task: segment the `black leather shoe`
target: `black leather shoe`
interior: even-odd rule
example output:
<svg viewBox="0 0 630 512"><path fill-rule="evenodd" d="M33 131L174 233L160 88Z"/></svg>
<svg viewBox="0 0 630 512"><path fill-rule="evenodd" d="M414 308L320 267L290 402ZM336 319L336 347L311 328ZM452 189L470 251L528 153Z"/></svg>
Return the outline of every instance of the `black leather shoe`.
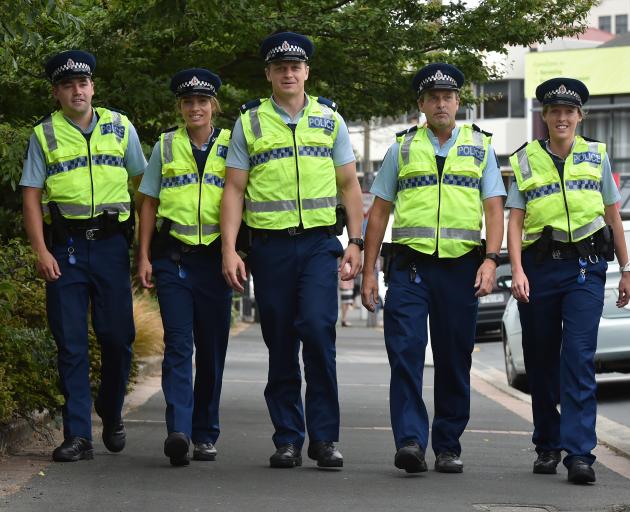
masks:
<svg viewBox="0 0 630 512"><path fill-rule="evenodd" d="M309 444L308 453L309 458L317 461L317 466L324 468L339 468L343 467L343 457L339 450L335 446L333 442L317 441Z"/></svg>
<svg viewBox="0 0 630 512"><path fill-rule="evenodd" d="M408 473L413 473L426 472L428 468L425 459L425 452L416 441L409 441L396 452L394 463L396 468L403 469Z"/></svg>
<svg viewBox="0 0 630 512"><path fill-rule="evenodd" d="M541 451L538 456L533 465L533 473L538 474L556 474L557 472L556 468L561 460L561 452L558 450L554 450L550 451Z"/></svg>
<svg viewBox="0 0 630 512"><path fill-rule="evenodd" d="M583 484L592 483L596 481L595 473L592 467L584 461L579 459L575 459L568 465L568 481L577 484Z"/></svg>
<svg viewBox="0 0 630 512"><path fill-rule="evenodd" d="M103 442L106 448L111 452L117 453L123 450L126 444L126 432L122 420L114 421L113 422L104 417L100 408L98 402L94 402L95 410L101 419L103 424L102 437Z"/></svg>
<svg viewBox="0 0 630 512"><path fill-rule="evenodd" d="M463 464L458 455L452 452L444 452L437 455L435 463L435 471L443 473L463 473Z"/></svg>
<svg viewBox="0 0 630 512"><path fill-rule="evenodd" d="M301 450L294 444L287 444L277 448L275 452L270 458L270 467L275 468L291 468L303 465L302 464Z"/></svg>
<svg viewBox="0 0 630 512"><path fill-rule="evenodd" d="M189 438L184 433L178 432L171 432L168 436L164 443L164 454L171 459L170 460L171 465L176 466L185 466L190 464L188 453L189 447Z"/></svg>
<svg viewBox="0 0 630 512"><path fill-rule="evenodd" d="M216 457L217 451L212 443L208 442L209 443L194 443L193 460L200 461L215 461Z"/></svg>
<svg viewBox="0 0 630 512"><path fill-rule="evenodd" d="M89 460L93 459L93 449L92 442L87 439L80 437L71 437L71 438L64 440L62 444L53 451L52 459L56 462L72 462L80 460Z"/></svg>

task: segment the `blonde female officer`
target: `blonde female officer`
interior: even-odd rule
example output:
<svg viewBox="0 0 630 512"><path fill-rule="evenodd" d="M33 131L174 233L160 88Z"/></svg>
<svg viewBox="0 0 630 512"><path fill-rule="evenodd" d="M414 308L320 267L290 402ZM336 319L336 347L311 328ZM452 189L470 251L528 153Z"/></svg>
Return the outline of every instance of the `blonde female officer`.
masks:
<svg viewBox="0 0 630 512"><path fill-rule="evenodd" d="M532 399L534 426L533 440L538 455L533 467L533 473L555 474L563 450L567 453L563 461L568 470L568 480L574 483L595 482L592 450L595 446L596 392L594 357L599 323L602 312L608 255L614 250L622 268L617 307L627 306L630 296L630 269L621 220L615 205L620 196L613 180L605 144L577 135L576 128L583 118L582 107L589 95L587 87L577 79L555 78L538 85L536 96L543 106L543 119L549 131L548 138L527 143L514 153L510 160L516 179L508 195L507 206L511 208L508 231L508 244L513 272L512 291L519 304L525 362ZM555 408L560 402L561 413Z"/></svg>
<svg viewBox="0 0 630 512"><path fill-rule="evenodd" d="M151 280L154 276L165 334L165 350L162 368L162 386L167 405L166 416L168 436L164 444L164 452L174 466L189 465L188 455L190 440L194 443L193 460L215 460L216 454L215 443L219 435L219 403L230 321L231 291L222 277L219 232L219 208L223 190L226 156L231 132L213 127L213 115L221 111L216 96L221 84L220 77L205 69L195 68L181 71L172 78L171 89L177 97L177 104L185 125L163 133L155 146L139 190L146 195L140 215L140 241L138 273L143 286L152 288ZM193 341L195 348L196 375L193 390L192 373Z"/></svg>

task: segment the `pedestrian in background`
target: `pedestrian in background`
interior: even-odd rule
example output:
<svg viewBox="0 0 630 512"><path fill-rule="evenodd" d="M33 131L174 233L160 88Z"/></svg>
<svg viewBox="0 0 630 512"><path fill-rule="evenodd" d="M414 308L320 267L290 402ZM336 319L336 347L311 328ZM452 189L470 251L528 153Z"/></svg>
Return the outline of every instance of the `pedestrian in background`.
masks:
<svg viewBox="0 0 630 512"><path fill-rule="evenodd" d="M164 331L165 350L162 368L162 387L167 405L166 412L167 437L164 444L164 452L174 466L188 465L190 440L194 445L193 460L214 461L217 453L215 446L219 433L219 405L231 314L231 291L222 276L219 213L225 177L225 160L229 146L230 130L214 128L213 120L221 111L217 96L222 80L204 67L181 70L170 81L184 125L164 132L154 148L140 188L141 192L146 195L140 217L140 243L138 259L138 275L144 287L152 287L151 278L155 277ZM193 387L192 376L193 345L195 350L195 378Z"/></svg>
<svg viewBox="0 0 630 512"><path fill-rule="evenodd" d="M510 189L506 206L511 207L508 229L508 246L512 268L512 293L518 301L525 364L531 393L534 424L533 442L537 453L532 472L540 474L555 474L562 450L567 451L563 463L568 469L568 480L574 483L595 482L593 450L597 442L595 428L597 402L594 359L599 322L602 314L607 265L606 259L615 252L621 266L618 307L626 306L630 298L630 267L621 219L615 204L621 198L613 179L605 144L576 134L589 93L583 82L569 78L553 78L537 86L536 96L543 106L542 117L548 130L548 138L524 144L509 158L516 180Z"/></svg>

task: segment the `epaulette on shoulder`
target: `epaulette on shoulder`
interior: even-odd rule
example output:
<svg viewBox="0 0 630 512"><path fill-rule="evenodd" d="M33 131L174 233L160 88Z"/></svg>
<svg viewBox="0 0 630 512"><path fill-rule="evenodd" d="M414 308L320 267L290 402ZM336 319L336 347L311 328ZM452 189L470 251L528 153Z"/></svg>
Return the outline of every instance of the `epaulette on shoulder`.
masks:
<svg viewBox="0 0 630 512"><path fill-rule="evenodd" d="M243 104L240 108L241 113L244 113L249 110L260 105L261 103L261 99L254 99L256 100L251 100Z"/></svg>
<svg viewBox="0 0 630 512"><path fill-rule="evenodd" d="M108 110L114 112L116 112L123 115L128 117L128 114L124 111L116 108L108 107L104 107Z"/></svg>
<svg viewBox="0 0 630 512"><path fill-rule="evenodd" d="M50 113L42 117L35 122L33 126L37 126L43 122L45 120L51 117L53 115L51 114Z"/></svg>
<svg viewBox="0 0 630 512"><path fill-rule="evenodd" d="M527 146L528 144L528 142L525 142L510 155L511 156L517 153Z"/></svg>
<svg viewBox="0 0 630 512"><path fill-rule="evenodd" d="M163 133L167 133L176 131L178 128L178 126L173 126L163 131Z"/></svg>
<svg viewBox="0 0 630 512"><path fill-rule="evenodd" d="M337 111L338 108L338 104L332 100L331 100L324 97L320 96L317 98L317 102L321 104L325 105L329 107L334 111Z"/></svg>
<svg viewBox="0 0 630 512"><path fill-rule="evenodd" d="M473 123L472 125L472 129L475 131L480 132L489 137L492 137L492 134L493 133L482 130L480 127Z"/></svg>
<svg viewBox="0 0 630 512"><path fill-rule="evenodd" d="M414 126L413 126L404 130L400 131L396 133L396 138L400 137L409 133L412 133L418 130L418 126L416 125Z"/></svg>
<svg viewBox="0 0 630 512"><path fill-rule="evenodd" d="M588 142L592 142L601 143L602 141L595 139L583 136L582 137L583 139Z"/></svg>

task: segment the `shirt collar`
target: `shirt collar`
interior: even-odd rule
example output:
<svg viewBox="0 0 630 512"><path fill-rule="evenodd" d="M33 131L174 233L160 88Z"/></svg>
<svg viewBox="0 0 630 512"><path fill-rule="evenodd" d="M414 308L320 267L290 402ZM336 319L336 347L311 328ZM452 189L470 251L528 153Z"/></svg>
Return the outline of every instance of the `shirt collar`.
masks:
<svg viewBox="0 0 630 512"><path fill-rule="evenodd" d="M92 118L88 127L85 131L77 124L71 119L62 113L65 119L74 127L82 133L88 135L86 134L91 134L95 127L99 119L98 115L94 109L92 109L92 114L93 112Z"/></svg>
<svg viewBox="0 0 630 512"><path fill-rule="evenodd" d="M554 157L562 161L566 160L565 159L552 152L550 145L550 139L548 138L544 141L545 143L545 148L548 153ZM576 142L575 137L572 143L571 150L572 152Z"/></svg>
<svg viewBox="0 0 630 512"><path fill-rule="evenodd" d="M215 137L216 139L217 130L213 127L211 132L210 133L206 142L202 144L201 148L197 148L197 147L189 136L189 140L193 148L200 149L201 151L205 151L213 144Z"/></svg>
<svg viewBox="0 0 630 512"><path fill-rule="evenodd" d="M426 130L427 128L427 134L430 140L435 146L440 147L439 141L436 135L435 135L427 124ZM441 146L445 146L456 139L459 133L460 128L456 125L453 130L449 139Z"/></svg>
<svg viewBox="0 0 630 512"><path fill-rule="evenodd" d="M280 114L285 116L291 120L292 122L301 118L305 109L308 107L309 101L308 95L306 93L304 94L305 100L304 107L297 113L295 117L291 118L291 116L287 113L285 109L276 103L272 95L270 99L275 110Z"/></svg>

